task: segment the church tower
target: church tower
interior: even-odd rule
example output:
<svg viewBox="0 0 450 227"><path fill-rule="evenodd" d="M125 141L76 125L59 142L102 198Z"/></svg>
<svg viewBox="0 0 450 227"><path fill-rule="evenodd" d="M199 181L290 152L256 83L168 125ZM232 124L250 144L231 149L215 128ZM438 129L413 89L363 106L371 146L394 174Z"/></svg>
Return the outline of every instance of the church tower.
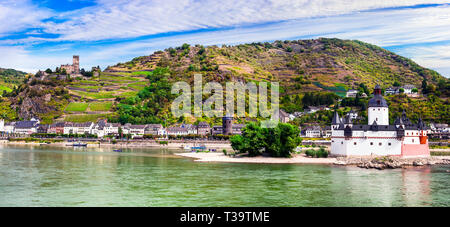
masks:
<svg viewBox="0 0 450 227"><path fill-rule="evenodd" d="M383 97L381 93L381 87L377 84L374 90L374 97L369 101L368 106L368 125L372 125L375 121L377 125L389 125L389 112L388 105L386 101Z"/></svg>

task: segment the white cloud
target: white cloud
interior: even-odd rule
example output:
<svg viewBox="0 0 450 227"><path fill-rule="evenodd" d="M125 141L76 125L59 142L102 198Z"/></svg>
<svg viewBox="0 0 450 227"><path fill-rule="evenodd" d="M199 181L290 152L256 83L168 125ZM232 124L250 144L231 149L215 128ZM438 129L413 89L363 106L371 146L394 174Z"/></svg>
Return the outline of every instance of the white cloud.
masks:
<svg viewBox="0 0 450 227"><path fill-rule="evenodd" d="M234 0L223 1L219 3L215 0L164 0L146 1L142 0L128 1L112 1L100 0L99 5L68 13L60 14L57 18L69 20L62 23L47 22L44 26L47 33L61 34L61 40L95 40L125 38L130 38L169 32L176 32L209 28L217 28L267 22L280 21L314 17L340 15L357 11L388 7L407 6L429 3L444 3L442 0L429 1L421 0L374 1L370 0L313 0L252 0L248 1Z"/></svg>
<svg viewBox="0 0 450 227"><path fill-rule="evenodd" d="M278 0L245 1L229 0L220 2L209 0L195 0L115 1L99 0L98 5L60 14L38 8L29 1L0 1L0 33L11 32L26 28L37 28L28 32L31 36L43 32L62 35L58 38L41 38L30 36L22 39L0 40L0 49L3 53L0 57L0 66L14 67L25 70L34 71L70 62L70 54L80 54L82 66L88 68L94 65L106 66L141 55L148 55L153 51L185 43L211 45L232 44L284 39L327 37L334 37L346 39L357 39L385 47L405 46L397 49L397 53L411 58L423 66L438 69L450 68L450 61L446 53L449 45L443 44L438 48L431 49L417 48L427 46L422 43L450 41L450 4L439 7L424 7L401 9L366 11L365 10L430 3L440 3L444 1L404 0L395 1L327 0L290 0L286 1ZM158 38L150 37L143 40L142 36L171 32L189 31L206 28L218 28L217 30L169 35L164 35ZM40 23L42 19L50 16L54 19L61 19L66 22L52 22ZM32 51L32 47L40 42L50 47ZM118 39L122 41L116 45L96 42L105 40L109 41ZM22 19L20 13L14 13L4 8L15 9L23 15L31 14ZM59 56L66 56L63 62ZM449 76L447 69L443 75ZM2 16L5 11L9 17Z"/></svg>
<svg viewBox="0 0 450 227"><path fill-rule="evenodd" d="M40 26L41 21L51 16L51 12L48 10L39 8L28 0L0 0L0 37L7 35L12 32L16 32L21 31L28 28Z"/></svg>
<svg viewBox="0 0 450 227"><path fill-rule="evenodd" d="M35 72L40 69L46 69L50 67L56 67L59 62L61 62L62 57L58 56L51 56L47 55L45 56L37 55L27 50L23 47L17 46L0 46L0 63L0 68L11 68L27 72ZM67 56L68 58L71 56Z"/></svg>

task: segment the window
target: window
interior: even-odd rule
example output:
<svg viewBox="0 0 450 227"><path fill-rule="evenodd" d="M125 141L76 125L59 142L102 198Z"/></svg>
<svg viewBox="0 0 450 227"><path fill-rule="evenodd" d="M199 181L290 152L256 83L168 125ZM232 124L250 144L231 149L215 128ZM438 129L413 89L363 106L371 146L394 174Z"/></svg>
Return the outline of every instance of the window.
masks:
<svg viewBox="0 0 450 227"><path fill-rule="evenodd" d="M388 143L389 146L391 146L391 143Z"/></svg>
<svg viewBox="0 0 450 227"><path fill-rule="evenodd" d="M382 146L382 143L379 143L379 146Z"/></svg>
<svg viewBox="0 0 450 227"><path fill-rule="evenodd" d="M414 143L414 139L412 139L413 144Z"/></svg>
<svg viewBox="0 0 450 227"><path fill-rule="evenodd" d="M370 145L373 145L373 142L371 142Z"/></svg>
<svg viewBox="0 0 450 227"><path fill-rule="evenodd" d="M343 142L340 143L343 144Z"/></svg>
<svg viewBox="0 0 450 227"><path fill-rule="evenodd" d="M354 142L354 145L357 145L357 142Z"/></svg>

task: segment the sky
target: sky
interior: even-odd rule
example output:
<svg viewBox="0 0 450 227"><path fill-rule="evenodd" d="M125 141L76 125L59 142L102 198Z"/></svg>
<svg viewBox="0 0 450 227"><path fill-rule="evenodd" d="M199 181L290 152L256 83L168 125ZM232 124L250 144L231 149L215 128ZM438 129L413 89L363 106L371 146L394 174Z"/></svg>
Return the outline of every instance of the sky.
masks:
<svg viewBox="0 0 450 227"><path fill-rule="evenodd" d="M422 66L433 69L450 78L450 1L398 0L224 0L113 0L0 0L0 67L17 69L33 73L40 69L54 68L62 64L72 63L72 55L80 55L80 66L87 69L98 65L103 68L122 62L128 61L137 56L149 55L155 51L182 45L183 43L209 45L235 44L267 41L307 39L323 37L359 40L377 45L401 55L412 59Z"/></svg>

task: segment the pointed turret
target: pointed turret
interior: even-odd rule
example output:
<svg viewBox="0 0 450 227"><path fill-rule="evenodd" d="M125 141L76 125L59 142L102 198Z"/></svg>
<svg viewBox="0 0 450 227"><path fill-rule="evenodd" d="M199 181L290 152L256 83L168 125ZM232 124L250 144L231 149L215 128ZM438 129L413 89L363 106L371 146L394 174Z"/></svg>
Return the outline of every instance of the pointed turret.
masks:
<svg viewBox="0 0 450 227"><path fill-rule="evenodd" d="M337 112L338 111L335 111L333 117L332 121L332 125L339 125L341 122L339 115Z"/></svg>
<svg viewBox="0 0 450 227"><path fill-rule="evenodd" d="M350 116L347 115L344 119L344 124L352 124L352 120L351 120Z"/></svg>
<svg viewBox="0 0 450 227"><path fill-rule="evenodd" d="M404 125L403 121L401 117L399 117L395 120L394 124L397 128Z"/></svg>
<svg viewBox="0 0 450 227"><path fill-rule="evenodd" d="M420 118L419 117L418 123L418 127L420 130L424 130L426 127L426 126L422 119Z"/></svg>

